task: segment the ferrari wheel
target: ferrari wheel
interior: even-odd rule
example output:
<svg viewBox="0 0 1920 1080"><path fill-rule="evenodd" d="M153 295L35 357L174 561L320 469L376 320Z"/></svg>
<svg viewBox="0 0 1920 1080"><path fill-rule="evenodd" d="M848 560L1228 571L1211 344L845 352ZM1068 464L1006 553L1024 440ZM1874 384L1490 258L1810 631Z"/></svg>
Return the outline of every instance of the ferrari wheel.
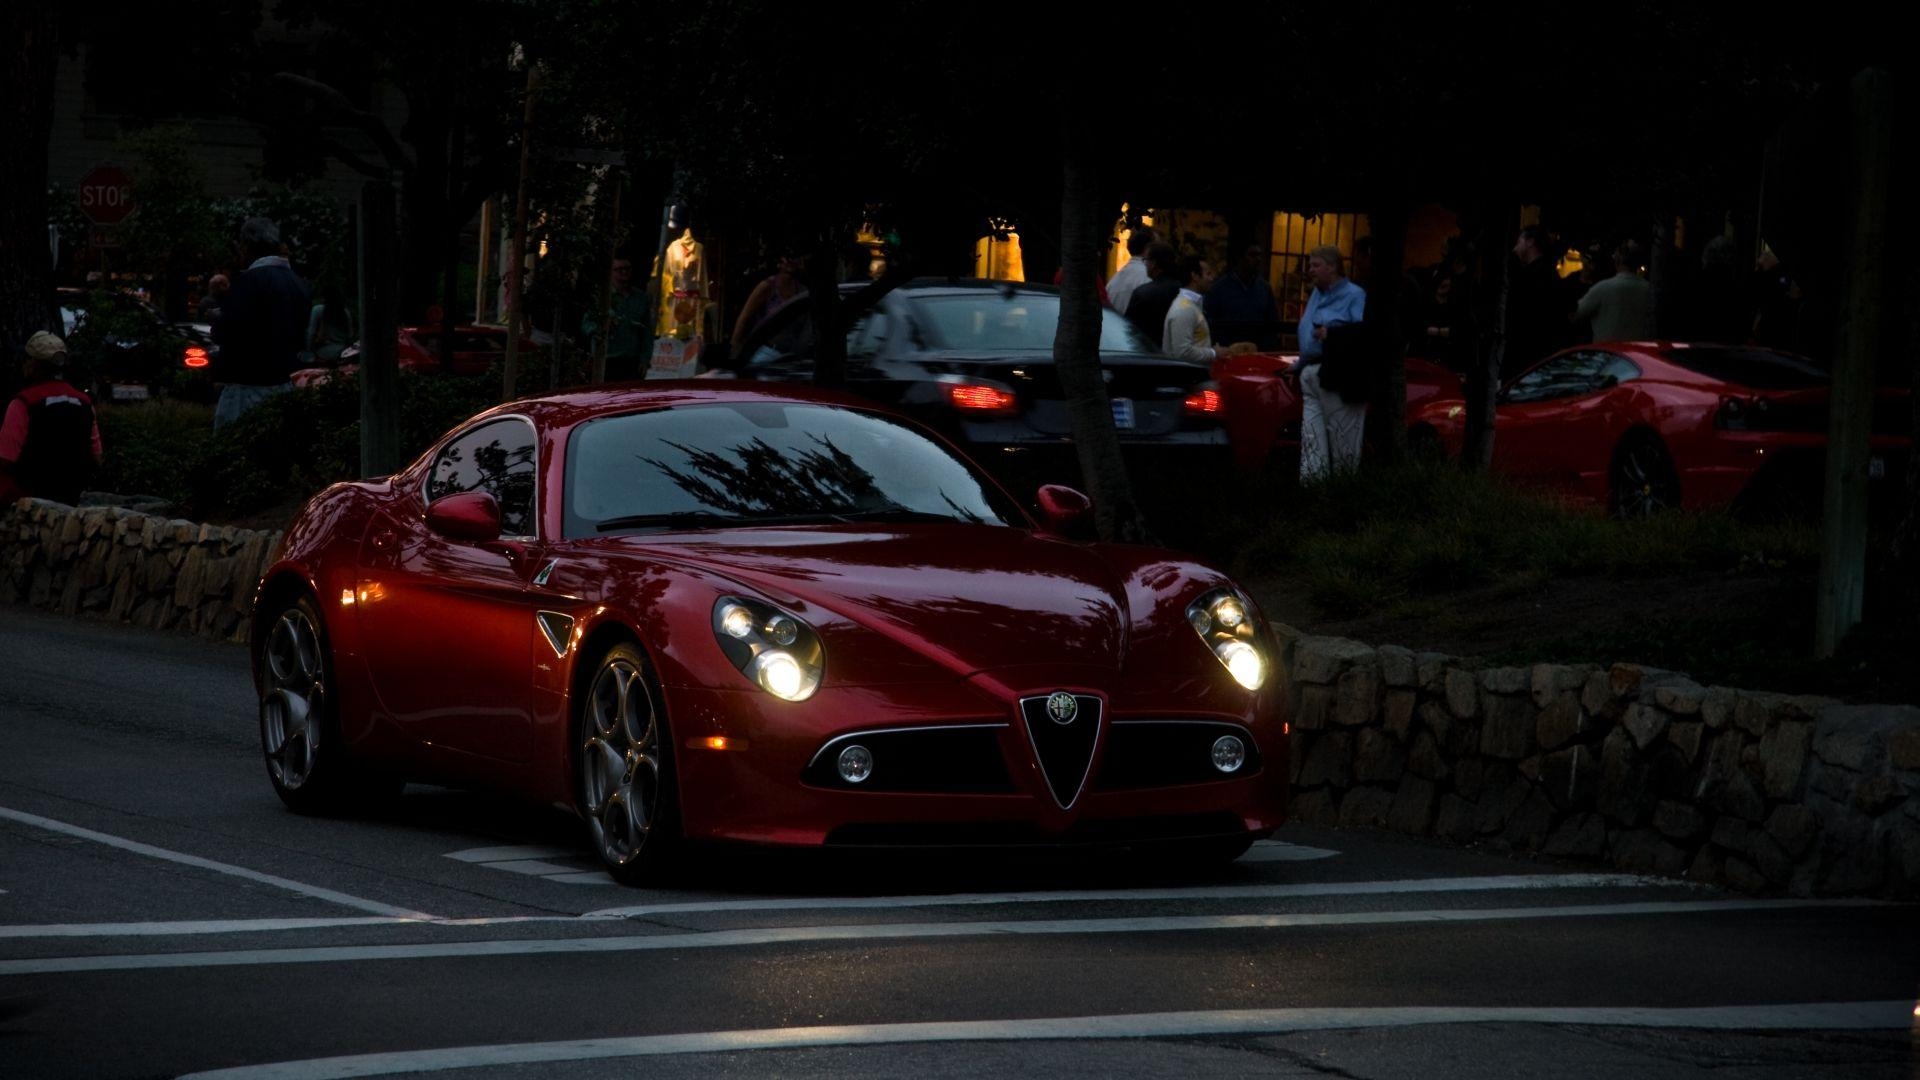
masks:
<svg viewBox="0 0 1920 1080"><path fill-rule="evenodd" d="M261 673L260 736L268 774L278 797L291 809L304 813L335 811L396 795L402 785L397 779L356 768L339 742L329 651L318 609L310 598L302 597L285 605L273 618L258 646L257 665Z"/></svg>
<svg viewBox="0 0 1920 1080"><path fill-rule="evenodd" d="M1616 452L1609 472L1609 508L1616 518L1644 518L1678 508L1680 504L1679 481L1671 458L1658 439L1648 435L1636 435L1623 440Z"/></svg>
<svg viewBox="0 0 1920 1080"><path fill-rule="evenodd" d="M646 659L635 646L623 644L612 649L598 662L577 710L576 768L579 806L587 822L590 840L610 875L625 885L657 876L666 866L679 839L670 738L648 675Z"/></svg>

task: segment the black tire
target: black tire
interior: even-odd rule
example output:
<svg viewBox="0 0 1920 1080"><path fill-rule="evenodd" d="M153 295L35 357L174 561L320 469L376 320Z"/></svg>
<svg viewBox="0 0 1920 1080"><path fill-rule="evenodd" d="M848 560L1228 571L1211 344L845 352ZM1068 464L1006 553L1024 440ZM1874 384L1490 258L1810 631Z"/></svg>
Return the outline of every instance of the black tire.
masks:
<svg viewBox="0 0 1920 1080"><path fill-rule="evenodd" d="M660 881L676 862L681 846L673 747L658 688L645 655L633 644L621 643L603 654L580 685L573 716L575 795L593 850L614 880L627 885Z"/></svg>
<svg viewBox="0 0 1920 1080"><path fill-rule="evenodd" d="M1637 433L1625 437L1616 449L1609 470L1609 510L1613 517L1627 519L1648 518L1660 513L1676 510L1680 507L1680 489L1676 470L1669 454L1659 439L1649 434Z"/></svg>
<svg viewBox="0 0 1920 1080"><path fill-rule="evenodd" d="M330 645L317 603L304 595L281 604L265 624L265 631L256 645L256 665L261 674L260 735L268 776L277 795L289 808L304 815L381 809L404 787L400 777L370 769L353 760L341 740Z"/></svg>

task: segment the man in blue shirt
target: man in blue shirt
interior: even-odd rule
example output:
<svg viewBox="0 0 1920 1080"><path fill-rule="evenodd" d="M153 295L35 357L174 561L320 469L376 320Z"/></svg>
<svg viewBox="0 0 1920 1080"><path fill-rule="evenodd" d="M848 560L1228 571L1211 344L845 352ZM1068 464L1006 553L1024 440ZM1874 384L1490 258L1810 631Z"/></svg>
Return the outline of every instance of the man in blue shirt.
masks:
<svg viewBox="0 0 1920 1080"><path fill-rule="evenodd" d="M243 223L239 248L247 268L234 279L211 333L221 348L217 375L223 387L215 409L214 426L218 430L272 395L291 389L291 375L307 342L306 333L311 315L310 291L283 256L279 230L273 220L256 216Z"/></svg>
<svg viewBox="0 0 1920 1080"><path fill-rule="evenodd" d="M1335 246L1323 245L1311 251L1307 270L1313 289L1298 327L1300 357L1295 372L1302 405L1300 480L1306 484L1326 478L1333 472L1357 468L1364 431L1366 405L1364 397L1351 404L1337 392L1322 387L1321 376L1329 329L1363 322L1366 292L1342 275L1342 256Z"/></svg>

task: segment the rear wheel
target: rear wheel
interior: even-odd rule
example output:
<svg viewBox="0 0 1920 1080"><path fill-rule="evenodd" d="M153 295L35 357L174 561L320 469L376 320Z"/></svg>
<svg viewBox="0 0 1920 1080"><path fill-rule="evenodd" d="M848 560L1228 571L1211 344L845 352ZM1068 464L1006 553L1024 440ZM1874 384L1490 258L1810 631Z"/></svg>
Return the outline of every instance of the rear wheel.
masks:
<svg viewBox="0 0 1920 1080"><path fill-rule="evenodd" d="M302 596L284 603L277 611L257 647L256 662L261 673L260 734L265 763L275 792L288 807L303 814L375 807L397 795L403 785L398 777L377 773L353 761L341 742L329 647L318 608L310 597Z"/></svg>
<svg viewBox="0 0 1920 1080"><path fill-rule="evenodd" d="M1652 435L1636 434L1625 438L1616 450L1609 472L1609 507L1613 516L1620 518L1644 518L1679 508L1680 500L1678 477L1671 458L1663 444Z"/></svg>
<svg viewBox="0 0 1920 1080"><path fill-rule="evenodd" d="M576 709L575 730L577 798L594 850L611 876L625 885L658 878L669 867L680 841L671 742L644 655L632 644L619 644L607 652L597 664Z"/></svg>

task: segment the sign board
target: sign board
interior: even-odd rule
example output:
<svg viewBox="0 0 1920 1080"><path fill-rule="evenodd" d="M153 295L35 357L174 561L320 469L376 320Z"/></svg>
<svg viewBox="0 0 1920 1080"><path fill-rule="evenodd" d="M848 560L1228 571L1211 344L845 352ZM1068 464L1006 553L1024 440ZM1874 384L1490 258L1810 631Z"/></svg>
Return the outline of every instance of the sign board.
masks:
<svg viewBox="0 0 1920 1080"><path fill-rule="evenodd" d="M647 376L648 379L670 379L693 378L698 372L702 339L697 336L685 342L669 336L663 336L656 339Z"/></svg>
<svg viewBox="0 0 1920 1080"><path fill-rule="evenodd" d="M83 214L96 225L109 226L118 224L130 215L134 208L131 177L116 165L102 164L93 167L81 179L78 189L79 206Z"/></svg>
<svg viewBox="0 0 1920 1080"><path fill-rule="evenodd" d="M121 246L121 242L118 229L110 226L97 226L90 226L88 231L89 241L89 246L96 249L104 249L117 248Z"/></svg>

